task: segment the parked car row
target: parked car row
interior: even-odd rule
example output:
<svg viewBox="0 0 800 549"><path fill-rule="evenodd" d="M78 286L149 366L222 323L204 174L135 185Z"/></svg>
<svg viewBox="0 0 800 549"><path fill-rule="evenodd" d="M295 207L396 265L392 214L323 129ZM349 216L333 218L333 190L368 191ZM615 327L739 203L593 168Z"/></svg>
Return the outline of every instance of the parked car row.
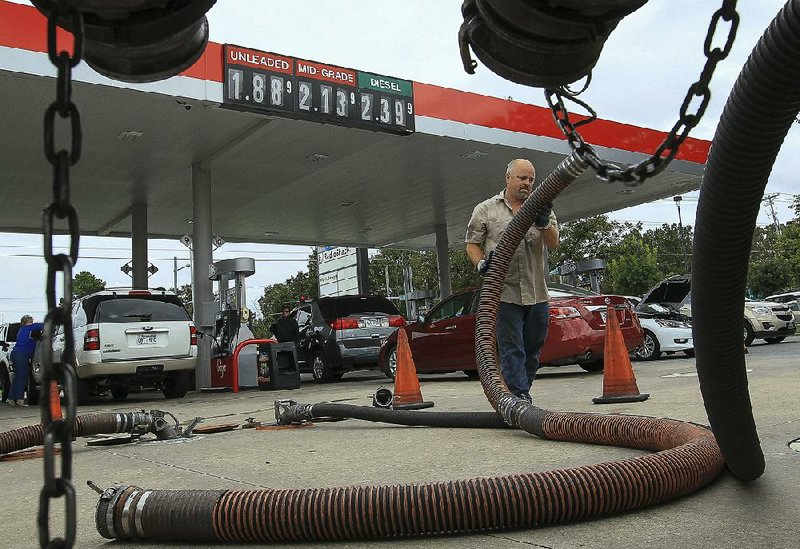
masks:
<svg viewBox="0 0 800 549"><path fill-rule="evenodd" d="M548 333L540 359L541 366L556 366L576 364L588 371L603 371L607 302L614 308L627 348L632 351L643 343L642 330L630 304L622 296L589 295L574 287L551 285L550 290L550 316ZM477 377L477 366L475 356L475 321L479 303L480 288L472 288L455 294L441 302L427 314L400 328L406 331L417 371L421 373L438 373L460 371L471 377ZM379 357L379 367L388 377L393 378L397 368L397 333L392 333L381 346Z"/></svg>
<svg viewBox="0 0 800 549"><path fill-rule="evenodd" d="M299 327L298 362L300 371L311 373L316 382L325 383L340 379L347 371L377 367L392 379L396 371L397 329L405 329L418 373L462 372L471 377L478 377L475 356L475 323L481 288L471 288L452 295L412 322L407 322L390 299L372 294L328 297L299 304L290 314ZM197 359L197 332L179 298L172 291L126 290L104 290L74 301L72 320L76 344L78 405L87 403L90 395L109 390L114 398L126 398L131 386L159 386L167 398L181 398L186 394ZM567 285L549 284L550 300L549 329L539 362L545 367L575 364L587 371L602 371L607 309L610 303L616 315L628 350L638 359L653 360L665 353L694 354L691 320L691 276L683 275L665 280L641 298L605 295ZM796 329L794 314L800 304L800 292L770 296L765 302L745 302L744 339L747 346L757 337L776 344ZM13 375L9 357L19 323L0 325L0 391L5 401ZM29 400L35 400L42 376L41 351L36 350L28 390ZM56 356L64 346L64 333L57 332L53 343Z"/></svg>
<svg viewBox="0 0 800 549"><path fill-rule="evenodd" d="M746 300L743 313L743 338L745 345L751 345L755 339L763 339L768 343L778 343L782 341L789 335L793 335L796 330L796 322L791 309L784 302ZM691 275L676 275L663 281L648 292L638 306L640 308L647 304L658 304L686 318L691 320Z"/></svg>

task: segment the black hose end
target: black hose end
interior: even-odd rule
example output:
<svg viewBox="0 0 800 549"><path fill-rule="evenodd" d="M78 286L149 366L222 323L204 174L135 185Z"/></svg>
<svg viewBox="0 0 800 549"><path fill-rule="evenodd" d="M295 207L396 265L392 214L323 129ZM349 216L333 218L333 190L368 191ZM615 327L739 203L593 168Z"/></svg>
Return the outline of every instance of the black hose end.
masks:
<svg viewBox="0 0 800 549"><path fill-rule="evenodd" d="M755 447L748 448L740 447L732 450L721 447L726 460L726 466L734 477L739 480L745 482L749 482L757 479L761 477L765 470L765 459L760 445L756 443Z"/></svg>
<svg viewBox="0 0 800 549"><path fill-rule="evenodd" d="M120 499L129 488L138 489L132 486L116 485L106 489L101 494L96 508L95 519L96 527L101 536L107 539L120 539L121 532L118 532L114 525L115 516L114 511Z"/></svg>

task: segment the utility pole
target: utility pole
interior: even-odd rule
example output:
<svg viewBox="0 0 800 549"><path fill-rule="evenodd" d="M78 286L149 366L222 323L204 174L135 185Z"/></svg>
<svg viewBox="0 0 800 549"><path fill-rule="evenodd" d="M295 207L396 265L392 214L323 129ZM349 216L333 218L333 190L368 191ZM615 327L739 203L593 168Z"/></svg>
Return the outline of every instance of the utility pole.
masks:
<svg viewBox="0 0 800 549"><path fill-rule="evenodd" d="M769 207L774 226L778 234L780 234L781 230L780 226L774 206L774 201L779 195L779 193L772 193L763 197L762 202L764 201L768 202Z"/></svg>
<svg viewBox="0 0 800 549"><path fill-rule="evenodd" d="M677 208L679 221L679 233L681 249L683 256L685 273L690 273L690 268L686 251L686 246L684 240L684 233L682 223L680 204L682 200L682 196L678 195L673 197Z"/></svg>
<svg viewBox="0 0 800 549"><path fill-rule="evenodd" d="M180 267L177 266L177 258L175 255L173 258L173 290L177 295L177 275L178 271L191 266L191 263L188 263Z"/></svg>

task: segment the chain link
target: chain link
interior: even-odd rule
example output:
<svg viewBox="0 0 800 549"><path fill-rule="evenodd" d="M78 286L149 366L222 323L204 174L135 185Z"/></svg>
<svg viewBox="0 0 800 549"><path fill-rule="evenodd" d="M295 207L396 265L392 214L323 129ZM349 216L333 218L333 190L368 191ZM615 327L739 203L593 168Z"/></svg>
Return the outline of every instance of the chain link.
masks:
<svg viewBox="0 0 800 549"><path fill-rule="evenodd" d="M79 112L72 100L72 69L81 61L83 48L83 18L81 12L67 0L60 0L48 15L47 36L48 56L57 70L56 100L46 109L44 120L44 139L45 157L53 166L53 201L43 212L44 257L47 264L46 293L48 308L42 332L43 356L43 372L41 384L41 415L44 432L44 482L40 494L38 521L39 541L41 548L73 548L76 536L76 500L72 477L72 444L76 407L75 344L71 320L72 298L72 269L78 258L79 238L78 215L70 200L69 170L80 158L82 136ZM50 508L52 500L64 496L65 516L64 537L50 538ZM70 239L69 254L54 254L53 243L56 221L66 219ZM70 150L55 150L55 134L56 114L62 119L69 119L70 137ZM59 22L68 24L73 38L73 54L59 49L57 42L57 27ZM53 340L59 327L63 328L64 348L58 360L54 359ZM58 410L60 403L50 401L59 398L58 391L50 391L51 383L62 384L64 399L61 417L54 417L54 410ZM56 282L58 273L62 273L62 301L57 303ZM60 472L56 466L56 445L60 445Z"/></svg>
<svg viewBox="0 0 800 549"><path fill-rule="evenodd" d="M565 89L545 89L545 97L552 111L556 123L564 134L571 148L579 158L589 164L596 172L598 177L610 183L621 182L627 186L637 186L664 170L674 157L692 129L699 123L710 101L711 95L709 84L718 62L726 58L731 50L739 24L739 15L736 9L736 0L723 0L722 7L713 14L704 43L704 53L707 59L703 69L698 80L690 86L679 111L679 118L662 143L650 157L635 165L621 166L615 163L600 159L593 147L585 141L576 128L581 125L590 122L595 118L594 113L586 104L578 100ZM572 123L564 103L565 99L579 104L589 109L591 116L586 120L576 123ZM720 21L729 23L728 34L724 47L711 47ZM692 105L696 105L691 112Z"/></svg>

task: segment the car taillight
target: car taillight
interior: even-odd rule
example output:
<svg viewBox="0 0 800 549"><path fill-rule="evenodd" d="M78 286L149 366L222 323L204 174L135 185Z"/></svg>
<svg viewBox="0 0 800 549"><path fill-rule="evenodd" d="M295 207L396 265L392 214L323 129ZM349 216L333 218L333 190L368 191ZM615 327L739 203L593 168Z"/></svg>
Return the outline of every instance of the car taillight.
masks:
<svg viewBox="0 0 800 549"><path fill-rule="evenodd" d="M100 346L99 329L88 329L84 337L84 344L83 348L85 352L86 351L100 350Z"/></svg>
<svg viewBox="0 0 800 549"><path fill-rule="evenodd" d="M576 318L581 316L580 312L576 308L572 307L550 307L549 311L551 318L557 319L561 319Z"/></svg>
<svg viewBox="0 0 800 549"><path fill-rule="evenodd" d="M335 320L331 323L331 327L338 330L349 329L355 329L359 328L358 320L350 318L340 318Z"/></svg>
<svg viewBox="0 0 800 549"><path fill-rule="evenodd" d="M147 290L132 290L128 292L128 295L151 295L151 292Z"/></svg>
<svg viewBox="0 0 800 549"><path fill-rule="evenodd" d="M190 325L190 345L196 346L197 344L197 330L195 326L194 325Z"/></svg>
<svg viewBox="0 0 800 549"><path fill-rule="evenodd" d="M400 315L390 315L389 318L389 327L405 327L406 323L405 319Z"/></svg>

